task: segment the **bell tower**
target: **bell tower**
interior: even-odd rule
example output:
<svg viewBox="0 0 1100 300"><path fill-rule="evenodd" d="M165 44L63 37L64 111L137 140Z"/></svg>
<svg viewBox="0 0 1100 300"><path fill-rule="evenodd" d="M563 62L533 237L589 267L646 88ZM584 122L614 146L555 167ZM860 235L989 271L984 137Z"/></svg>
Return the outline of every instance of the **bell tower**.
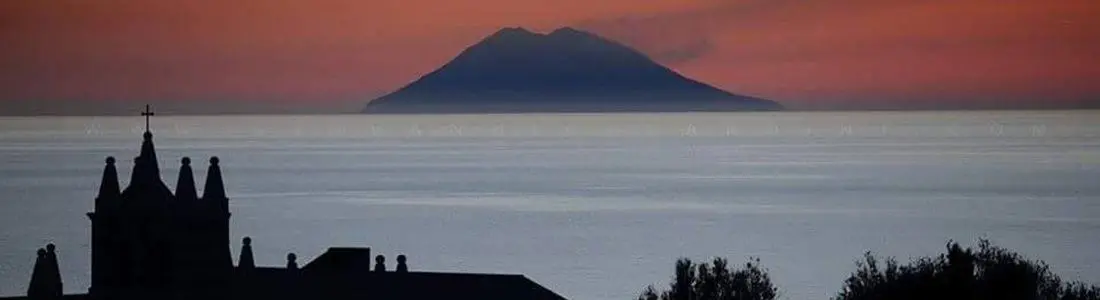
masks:
<svg viewBox="0 0 1100 300"><path fill-rule="evenodd" d="M87 214L92 223L92 283L88 294L95 299L134 298L157 297L167 291L173 279L172 269L173 241L175 234L171 211L174 196L161 179L152 134L149 127L149 118L155 114L147 105L141 115L147 119L139 156L134 159L130 182L125 189L120 189L116 161L113 157L107 157L98 195L95 200L94 211Z"/></svg>
<svg viewBox="0 0 1100 300"><path fill-rule="evenodd" d="M134 159L130 182L121 190L114 156L107 158L93 211L87 214L92 223L92 283L88 293L92 299L138 299L183 298L210 299L229 288L233 270L229 236L229 209L219 158L212 157L207 171L205 184L201 197L197 191L190 158L183 156L174 194L162 181L149 120L155 114L147 104L141 114L145 119L145 129L139 155Z"/></svg>

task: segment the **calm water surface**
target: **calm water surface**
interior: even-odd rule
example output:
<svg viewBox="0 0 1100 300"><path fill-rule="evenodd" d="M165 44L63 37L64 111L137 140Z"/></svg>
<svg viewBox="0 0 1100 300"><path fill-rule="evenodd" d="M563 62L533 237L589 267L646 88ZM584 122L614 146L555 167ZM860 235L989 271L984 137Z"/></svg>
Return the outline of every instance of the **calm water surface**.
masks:
<svg viewBox="0 0 1100 300"><path fill-rule="evenodd" d="M648 284L667 284L675 258L725 256L736 262L759 256L787 299L823 299L834 295L864 250L902 258L937 254L949 238L969 243L982 237L1048 263L1066 278L1100 284L1100 111L1044 112L926 112L430 116L265 116L157 117L152 121L164 182L174 188L181 156L195 158L197 182L204 182L207 157L220 156L231 200L234 254L242 236L252 236L258 265L283 265L286 252L295 252L304 264L331 246L369 246L387 256L407 254L413 270L521 273L571 299L631 299ZM92 207L106 155L120 157L120 178L129 179L130 157L138 154L143 121L138 117L51 117L47 118L0 118L0 296L24 294L37 248L50 241L58 244L66 291L84 292L89 280L89 222L84 214Z"/></svg>

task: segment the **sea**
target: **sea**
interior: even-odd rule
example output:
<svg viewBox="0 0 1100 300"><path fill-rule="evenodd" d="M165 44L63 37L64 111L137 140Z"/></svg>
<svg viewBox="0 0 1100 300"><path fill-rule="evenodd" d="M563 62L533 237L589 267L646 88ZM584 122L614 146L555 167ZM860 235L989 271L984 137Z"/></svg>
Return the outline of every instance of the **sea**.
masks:
<svg viewBox="0 0 1100 300"><path fill-rule="evenodd" d="M192 157L197 182L204 183L209 157L220 157L232 213L232 251L236 257L242 237L251 236L258 265L284 266L287 253L295 253L304 265L331 246L368 247L385 256L408 255L410 270L425 271L521 274L570 299L633 299L648 285L667 288L676 258L703 260L725 256L734 266L758 257L785 299L826 299L836 294L865 251L903 261L942 253L948 240L975 246L980 238L1044 262L1065 279L1100 285L1100 111L939 111L935 112L800 112L613 114L215 116L153 116L151 124L164 183L175 189L181 157ZM137 117L0 117L0 296L24 295L38 247L56 243L66 292L86 292L90 280L90 212L107 156L116 156L125 187L146 121Z"/></svg>

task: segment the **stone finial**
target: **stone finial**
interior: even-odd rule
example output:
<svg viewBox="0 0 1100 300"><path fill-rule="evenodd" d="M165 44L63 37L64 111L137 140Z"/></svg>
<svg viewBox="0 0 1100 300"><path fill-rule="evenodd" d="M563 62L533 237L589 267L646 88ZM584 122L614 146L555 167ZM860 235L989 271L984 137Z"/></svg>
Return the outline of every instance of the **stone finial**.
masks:
<svg viewBox="0 0 1100 300"><path fill-rule="evenodd" d="M97 211L104 210L108 210L108 208L116 204L118 199L121 195L121 190L119 185L118 174L115 165L116 159L109 155L105 160L106 164L103 171L100 187L95 202L95 208Z"/></svg>
<svg viewBox="0 0 1100 300"><path fill-rule="evenodd" d="M378 255L374 258L376 263L374 269L375 272L385 272L386 270L385 261L385 257L382 255Z"/></svg>
<svg viewBox="0 0 1100 300"><path fill-rule="evenodd" d="M63 292L62 280L60 272L59 261L57 255L56 246L52 243L48 243L46 246L47 270L51 287L52 294L60 298Z"/></svg>
<svg viewBox="0 0 1100 300"><path fill-rule="evenodd" d="M251 243L252 241L250 237L244 237L242 240L242 244L239 261L238 262L238 268L243 269L251 269L255 268L255 264L254 259Z"/></svg>
<svg viewBox="0 0 1100 300"><path fill-rule="evenodd" d="M398 255L397 260L396 272L399 273L407 273L408 271L407 260L406 256L402 254L403 255Z"/></svg>
<svg viewBox="0 0 1100 300"><path fill-rule="evenodd" d="M27 295L29 299L44 299L48 297L48 290L46 287L45 264L46 256L46 250L42 248L39 248L36 253L37 254L30 281L28 286Z"/></svg>
<svg viewBox="0 0 1100 300"><path fill-rule="evenodd" d="M299 267L296 261L297 258L295 253L288 253L286 258L287 260L286 268L289 270L295 270L299 269Z"/></svg>
<svg viewBox="0 0 1100 300"><path fill-rule="evenodd" d="M28 287L27 295L29 299L61 299L63 289L56 254L56 248L52 243L43 248L38 249L36 253L37 255L30 283Z"/></svg>
<svg viewBox="0 0 1100 300"><path fill-rule="evenodd" d="M176 188L176 197L178 200L191 201L197 200L198 196L192 170L190 166L191 160L188 156L181 159L181 166L179 172Z"/></svg>
<svg viewBox="0 0 1100 300"><path fill-rule="evenodd" d="M218 201L217 206L227 210L228 208L224 182L223 183L222 175L219 164L221 160L215 156L210 158L210 165L208 169L203 196L202 195L204 201Z"/></svg>

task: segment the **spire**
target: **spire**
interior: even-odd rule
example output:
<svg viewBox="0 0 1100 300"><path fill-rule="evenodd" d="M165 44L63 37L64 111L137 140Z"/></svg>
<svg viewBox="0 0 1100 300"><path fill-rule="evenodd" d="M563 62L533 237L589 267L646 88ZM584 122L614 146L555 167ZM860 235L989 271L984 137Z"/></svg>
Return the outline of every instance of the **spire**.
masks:
<svg viewBox="0 0 1100 300"><path fill-rule="evenodd" d="M160 182L158 161L156 155L151 132L146 131L143 135L143 140L140 153L135 162L134 176L138 176L136 180L153 179Z"/></svg>
<svg viewBox="0 0 1100 300"><path fill-rule="evenodd" d="M207 201L225 201L227 200L222 176L219 165L220 160L217 156L210 158L210 165L206 179L203 196L203 199Z"/></svg>
<svg viewBox="0 0 1100 300"><path fill-rule="evenodd" d="M154 115L149 105L146 105L145 110L140 114L146 118L146 129L143 135L143 140L140 154L135 160L134 171L133 169L131 184L142 182L161 182L160 177L158 162L152 140L153 136L149 127L150 117Z"/></svg>
<svg viewBox="0 0 1100 300"><path fill-rule="evenodd" d="M117 200L120 195L120 190L117 172L115 165L116 159L110 156L105 159L106 165L103 172L100 188L97 196L95 205L97 212L109 204L105 201Z"/></svg>
<svg viewBox="0 0 1100 300"><path fill-rule="evenodd" d="M193 200L198 199L194 181L192 169L190 166L191 161L189 157L183 157L181 160L181 166L176 187L177 189L175 194L177 199L182 200Z"/></svg>
<svg viewBox="0 0 1100 300"><path fill-rule="evenodd" d="M131 199L157 199L157 201L169 201L173 198L172 193L163 182L159 170L158 162L153 141L153 134L147 129L143 134L143 140L139 156L134 159L133 171L131 173L131 179L128 185L122 192L122 198ZM153 115L146 106L146 111L141 114L147 118ZM123 206L128 206L125 203L133 201L124 201Z"/></svg>
<svg viewBox="0 0 1100 300"><path fill-rule="evenodd" d="M134 166L131 175L130 185L154 183L161 183L158 164L152 140L152 134L147 131L144 135L144 140L142 144L140 155L134 159Z"/></svg>
<svg viewBox="0 0 1100 300"><path fill-rule="evenodd" d="M56 255L54 244L49 244L46 249L38 248L37 256L27 293L28 299L61 299L62 293L62 285Z"/></svg>
<svg viewBox="0 0 1100 300"><path fill-rule="evenodd" d="M54 244L50 243L46 245L46 259L47 267L46 269L49 282L49 287L52 295L56 295L59 299L63 292L62 281L59 268L59 264L56 252L56 248Z"/></svg>
<svg viewBox="0 0 1100 300"><path fill-rule="evenodd" d="M255 268L255 264L251 244L251 237L244 237L242 241L242 246L238 263L238 268L243 269L251 269Z"/></svg>
<svg viewBox="0 0 1100 300"><path fill-rule="evenodd" d="M37 249L37 255L33 269L32 274L27 293L28 298L33 299L43 299L48 293L45 285L46 281L46 271L44 270L46 266L45 259L46 261L46 250L41 248Z"/></svg>

